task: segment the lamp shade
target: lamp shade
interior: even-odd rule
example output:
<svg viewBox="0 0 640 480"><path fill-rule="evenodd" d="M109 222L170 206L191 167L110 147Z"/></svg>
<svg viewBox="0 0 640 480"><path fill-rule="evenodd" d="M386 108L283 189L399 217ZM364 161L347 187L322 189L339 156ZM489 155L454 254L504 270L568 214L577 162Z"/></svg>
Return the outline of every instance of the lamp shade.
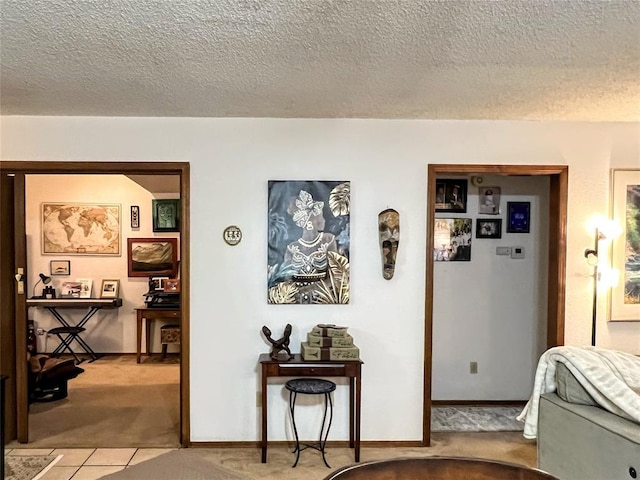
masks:
<svg viewBox="0 0 640 480"><path fill-rule="evenodd" d="M39 276L43 284L47 284L51 282L51 277L47 276L42 273L40 273Z"/></svg>

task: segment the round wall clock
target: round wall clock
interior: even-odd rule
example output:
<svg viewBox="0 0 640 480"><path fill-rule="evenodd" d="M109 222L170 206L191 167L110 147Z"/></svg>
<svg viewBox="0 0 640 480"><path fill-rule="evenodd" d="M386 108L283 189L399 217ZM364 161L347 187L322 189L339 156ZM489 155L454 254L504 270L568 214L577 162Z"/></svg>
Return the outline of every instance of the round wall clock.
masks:
<svg viewBox="0 0 640 480"><path fill-rule="evenodd" d="M223 238L225 242L229 245L234 246L241 242L242 237L242 233L239 227L232 225L224 229L223 234Z"/></svg>

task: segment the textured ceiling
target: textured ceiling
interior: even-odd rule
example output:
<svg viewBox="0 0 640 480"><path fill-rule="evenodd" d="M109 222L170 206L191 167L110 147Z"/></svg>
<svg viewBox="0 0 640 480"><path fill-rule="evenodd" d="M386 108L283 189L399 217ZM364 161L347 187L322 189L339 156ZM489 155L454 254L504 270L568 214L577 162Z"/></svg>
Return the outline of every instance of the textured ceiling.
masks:
<svg viewBox="0 0 640 480"><path fill-rule="evenodd" d="M30 115L385 118L640 121L640 0L507 0L503 1L341 0L0 0L0 112L4 115Z"/></svg>

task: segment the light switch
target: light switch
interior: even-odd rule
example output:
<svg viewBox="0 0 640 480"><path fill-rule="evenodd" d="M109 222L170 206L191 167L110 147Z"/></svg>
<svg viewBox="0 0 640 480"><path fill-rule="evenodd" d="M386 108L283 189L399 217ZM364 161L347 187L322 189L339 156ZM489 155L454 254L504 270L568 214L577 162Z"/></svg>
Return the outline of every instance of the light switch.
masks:
<svg viewBox="0 0 640 480"><path fill-rule="evenodd" d="M514 259L524 259L525 257L525 252L524 247L517 246L513 246L511 250L511 258Z"/></svg>
<svg viewBox="0 0 640 480"><path fill-rule="evenodd" d="M511 247L496 247L496 255L507 255L507 256L511 254Z"/></svg>

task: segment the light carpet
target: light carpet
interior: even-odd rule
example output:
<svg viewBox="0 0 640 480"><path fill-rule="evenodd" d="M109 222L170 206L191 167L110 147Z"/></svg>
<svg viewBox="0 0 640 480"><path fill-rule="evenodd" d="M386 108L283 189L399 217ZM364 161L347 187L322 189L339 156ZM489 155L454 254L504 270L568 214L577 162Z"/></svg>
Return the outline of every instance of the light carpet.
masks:
<svg viewBox="0 0 640 480"><path fill-rule="evenodd" d="M5 480L36 480L40 478L62 458L62 455L37 456L29 455L10 455L5 457Z"/></svg>
<svg viewBox="0 0 640 480"><path fill-rule="evenodd" d="M135 364L135 356L102 357L93 363L84 362L80 365L86 371L70 381L68 398L46 403L31 403L29 414L29 448L133 447L150 448L171 448L180 446L179 439L179 364L168 358L160 362L159 357L150 359L145 356L144 363Z"/></svg>
<svg viewBox="0 0 640 480"><path fill-rule="evenodd" d="M516 420L516 416L521 413L523 407L507 406L432 406L431 426L432 432L478 432L523 431L524 423Z"/></svg>
<svg viewBox="0 0 640 480"><path fill-rule="evenodd" d="M353 449L329 445L325 454L331 468L325 466L319 452L310 448L302 452L297 466L292 468L296 455L284 445L269 446L267 463L261 463L260 448L210 448L198 447L180 450L164 458L173 459L175 465L169 465L159 457L139 464L140 468L133 470L134 466L106 477L101 480L232 480L248 479L255 480L321 480L337 469L354 463ZM532 467L536 466L536 441L524 439L521 432L506 432L460 433L433 433L431 447L363 447L361 451L361 462L406 457L453 456L493 459ZM200 471L201 466L214 465L210 473L220 475L211 477ZM191 459L195 459L194 468L189 468Z"/></svg>

